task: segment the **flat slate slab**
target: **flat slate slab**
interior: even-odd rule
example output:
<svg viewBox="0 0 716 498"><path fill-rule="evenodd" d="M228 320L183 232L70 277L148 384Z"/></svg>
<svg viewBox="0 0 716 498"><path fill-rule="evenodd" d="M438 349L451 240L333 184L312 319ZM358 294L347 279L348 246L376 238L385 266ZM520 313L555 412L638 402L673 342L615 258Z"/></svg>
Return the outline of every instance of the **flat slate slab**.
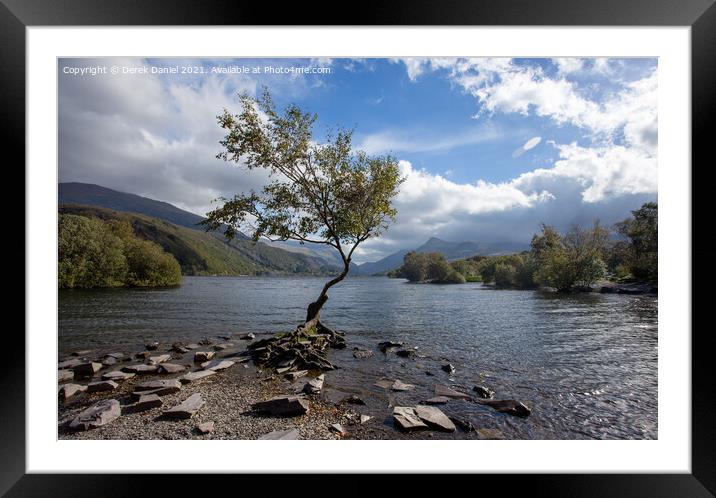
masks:
<svg viewBox="0 0 716 498"><path fill-rule="evenodd" d="M210 433L214 431L214 425L215 425L213 421L207 421L209 422L204 422L197 425L197 431L202 434L206 434Z"/></svg>
<svg viewBox="0 0 716 498"><path fill-rule="evenodd" d="M58 370L65 369L70 369L80 365L84 363L82 360L74 358L70 359L58 362Z"/></svg>
<svg viewBox="0 0 716 498"><path fill-rule="evenodd" d="M395 423L400 429L407 431L426 429L427 425L419 418L414 407L402 407L396 406L393 411L393 415Z"/></svg>
<svg viewBox="0 0 716 498"><path fill-rule="evenodd" d="M184 384L198 381L205 378L216 374L216 372L212 370L201 370L203 371L190 372L179 378L179 381Z"/></svg>
<svg viewBox="0 0 716 498"><path fill-rule="evenodd" d="M160 407L164 404L157 394L142 394L132 407L133 411L143 411L154 408Z"/></svg>
<svg viewBox="0 0 716 498"><path fill-rule="evenodd" d="M100 380L102 381L91 382L87 387L87 392L89 393L109 391L115 390L119 385L119 384L111 380Z"/></svg>
<svg viewBox="0 0 716 498"><path fill-rule="evenodd" d="M178 405L165 411L164 414L170 418L187 419L192 417L205 403L200 393L195 393Z"/></svg>
<svg viewBox="0 0 716 498"><path fill-rule="evenodd" d="M74 378L74 373L72 370L68 369L58 370L58 382L63 382L71 380L75 379Z"/></svg>
<svg viewBox="0 0 716 498"><path fill-rule="evenodd" d="M251 408L255 411L268 413L277 416L296 416L303 415L309 412L309 404L307 400L298 396L279 396L271 399L253 404Z"/></svg>
<svg viewBox="0 0 716 498"><path fill-rule="evenodd" d="M522 403L516 400L476 400L477 403L489 406L499 412L520 417L528 417L531 413L531 409Z"/></svg>
<svg viewBox="0 0 716 498"><path fill-rule="evenodd" d="M160 389L164 389L168 388L174 390L171 392L178 392L181 388L181 383L176 379L164 379L158 380L145 381L137 383L134 387L134 391L152 391Z"/></svg>
<svg viewBox="0 0 716 498"><path fill-rule="evenodd" d="M215 352L211 351L200 351L194 353L194 362L197 363L202 363L211 360L215 356Z"/></svg>
<svg viewBox="0 0 716 498"><path fill-rule="evenodd" d="M394 381L389 379L380 379L373 384L377 387L379 387L385 389L389 389L393 385Z"/></svg>
<svg viewBox="0 0 716 498"><path fill-rule="evenodd" d="M148 358L149 362L153 364L158 364L163 363L170 360L172 358L171 355L167 354L161 354L163 355L151 356Z"/></svg>
<svg viewBox="0 0 716 498"><path fill-rule="evenodd" d="M211 361L202 363L201 366L204 370L220 371L229 368L235 364L235 361L227 360L213 360Z"/></svg>
<svg viewBox="0 0 716 498"><path fill-rule="evenodd" d="M93 352L93 350L79 350L81 351L76 351L70 354L73 356L79 357L82 356L86 356Z"/></svg>
<svg viewBox="0 0 716 498"><path fill-rule="evenodd" d="M397 380L391 385L391 389L395 391L405 391L413 389L415 386L411 384L406 384L399 380Z"/></svg>
<svg viewBox="0 0 716 498"><path fill-rule="evenodd" d="M299 439L299 430L296 428L292 428L290 429L273 431L265 434L257 439L261 440L295 440Z"/></svg>
<svg viewBox="0 0 716 498"><path fill-rule="evenodd" d="M461 399L470 399L470 395L454 390L446 386L440 385L435 385L434 391L436 396L441 396L450 398Z"/></svg>
<svg viewBox="0 0 716 498"><path fill-rule="evenodd" d="M61 399L66 400L78 394L87 390L87 386L69 383L70 384L65 384L58 389L58 395Z"/></svg>
<svg viewBox="0 0 716 498"><path fill-rule="evenodd" d="M429 426L445 432L454 432L456 428L455 424L439 409L435 406L417 405L415 408L415 412L419 418Z"/></svg>
<svg viewBox="0 0 716 498"><path fill-rule="evenodd" d="M132 378L137 375L133 373L123 372L118 370L116 371L106 372L101 376L102 380L124 381Z"/></svg>
<svg viewBox="0 0 716 498"><path fill-rule="evenodd" d="M298 370L300 371L295 371L285 373L285 377L289 380L295 380L308 374L308 370Z"/></svg>
<svg viewBox="0 0 716 498"><path fill-rule="evenodd" d="M320 393L323 387L325 376L326 375L322 374L317 377L307 382L303 387L302 391L308 394L316 394Z"/></svg>
<svg viewBox="0 0 716 498"><path fill-rule="evenodd" d="M106 425L116 419L121 415L121 409L120 404L117 400L111 399L99 401L98 403L82 412L74 419L70 422L69 427L75 430L88 430Z"/></svg>
<svg viewBox="0 0 716 498"><path fill-rule="evenodd" d="M137 365L132 365L123 367L122 371L130 373L142 374L146 374L155 373L158 371L158 365L153 365L139 364Z"/></svg>
<svg viewBox="0 0 716 498"><path fill-rule="evenodd" d="M446 404L448 403L450 398L443 396L436 396L425 401L425 404L432 405Z"/></svg>
<svg viewBox="0 0 716 498"><path fill-rule="evenodd" d="M98 372L102 367L102 363L90 362L85 362L73 367L74 374L77 376L91 376Z"/></svg>
<svg viewBox="0 0 716 498"><path fill-rule="evenodd" d="M187 369L185 365L169 363L162 363L158 365L157 372L161 374L168 374L181 372Z"/></svg>

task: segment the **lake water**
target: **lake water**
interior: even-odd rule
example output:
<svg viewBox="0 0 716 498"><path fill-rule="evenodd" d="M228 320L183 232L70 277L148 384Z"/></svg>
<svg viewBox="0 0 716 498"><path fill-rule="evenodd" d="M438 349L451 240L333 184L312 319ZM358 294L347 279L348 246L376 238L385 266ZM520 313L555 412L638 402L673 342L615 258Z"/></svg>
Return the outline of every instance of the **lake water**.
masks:
<svg viewBox="0 0 716 498"><path fill-rule="evenodd" d="M327 395L358 394L368 402L363 411L386 419L383 429L390 432L388 403L410 405L432 396L436 382L468 391L478 383L496 390L495 399L518 399L533 409L532 415L523 419L497 413L490 408L461 400L441 407L448 414L471 420L478 427L497 429L508 439L578 439L587 438L656 439L657 431L657 297L652 295L636 296L604 294L561 295L534 291L494 290L477 283L458 285L412 285L400 279L368 277L350 278L334 287L322 312L323 323L346 333L348 349L331 351L328 358L342 368L326 374ZM244 331L271 332L292 330L304 318L306 305L316 297L326 279L307 277L184 277L181 288L165 289L62 290L59 294L59 356L78 349L131 352L142 350L145 341L192 341ZM404 342L406 346L417 346L421 358L405 359L376 350L376 343L387 340ZM417 385L413 391L392 393L372 385L382 376ZM361 360L352 358L353 346L376 351L373 357ZM447 360L457 368L451 375L439 369Z"/></svg>

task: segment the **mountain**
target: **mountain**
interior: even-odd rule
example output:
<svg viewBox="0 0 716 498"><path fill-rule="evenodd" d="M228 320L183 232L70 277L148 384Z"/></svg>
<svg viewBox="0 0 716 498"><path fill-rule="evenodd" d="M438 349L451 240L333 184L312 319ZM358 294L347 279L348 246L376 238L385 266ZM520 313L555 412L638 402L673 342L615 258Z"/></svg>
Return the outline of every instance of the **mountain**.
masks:
<svg viewBox="0 0 716 498"><path fill-rule="evenodd" d="M518 252L527 248L524 244L514 243L507 243L483 245L468 241L455 243L433 237L413 251L421 253L437 252L441 254L448 260L453 260L466 258L477 254L488 255L502 254ZM359 274L368 275L383 274L399 267L403 264L403 258L410 250L403 249L375 262L370 262L364 263L358 266Z"/></svg>
<svg viewBox="0 0 716 498"><path fill-rule="evenodd" d="M218 273L236 274L265 272L272 273L309 273L316 274L335 273L339 266L331 259L316 253L289 250L262 242L253 243L245 234L241 234L228 243L220 232L206 232L198 224L203 218L165 202L155 200L133 194L121 192L97 185L80 183L58 183L58 203L66 209L71 205L83 206L86 212L91 214L87 207L92 206L108 209L115 212L115 217L124 214L142 215L153 219L150 227L137 221L140 217L133 217L132 223L136 230L140 230L139 236L150 239L156 236L163 240L158 242L166 251L174 253L168 248L173 246L169 241L171 237L163 239L167 231L166 227L159 230L156 221L161 220L175 226L167 232L181 242L191 239L194 243L209 244L211 248L211 254L208 259L226 257L232 261L222 265L215 261L211 268L219 269ZM186 265L182 265L182 270L191 274L215 273L205 268L206 265L186 261ZM175 228L186 228L205 236L200 238L195 234L182 231L180 235ZM209 243L207 237L211 238L224 249L218 251L215 243ZM245 264L246 260L252 264L248 268ZM236 256L241 256L241 265ZM184 249L177 249L183 255Z"/></svg>

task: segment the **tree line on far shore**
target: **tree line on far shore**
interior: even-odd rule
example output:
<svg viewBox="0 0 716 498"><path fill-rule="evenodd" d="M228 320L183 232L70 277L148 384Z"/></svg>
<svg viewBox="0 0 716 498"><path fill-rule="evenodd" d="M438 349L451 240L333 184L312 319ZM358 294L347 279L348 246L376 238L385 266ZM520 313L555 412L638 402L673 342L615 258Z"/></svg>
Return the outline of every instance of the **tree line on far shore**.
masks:
<svg viewBox="0 0 716 498"><path fill-rule="evenodd" d="M611 231L597 222L590 228L574 226L561 235L553 226L541 224L541 232L533 236L530 250L517 254L493 256L474 256L449 263L440 253L408 253L404 258L404 264L388 276L405 278L412 282L451 283L463 283L467 281L481 281L502 288L529 289L544 286L566 291L587 287L602 279L608 279L619 282L641 282L656 284L658 279L658 207L656 203L646 203L632 213L632 217L615 224Z"/></svg>
<svg viewBox="0 0 716 498"><path fill-rule="evenodd" d="M165 252L158 244L138 238L128 222L116 220L105 220L69 214L60 214L58 230L58 288L67 288L132 287L154 287L179 285L181 281L181 272L179 264L171 254Z"/></svg>

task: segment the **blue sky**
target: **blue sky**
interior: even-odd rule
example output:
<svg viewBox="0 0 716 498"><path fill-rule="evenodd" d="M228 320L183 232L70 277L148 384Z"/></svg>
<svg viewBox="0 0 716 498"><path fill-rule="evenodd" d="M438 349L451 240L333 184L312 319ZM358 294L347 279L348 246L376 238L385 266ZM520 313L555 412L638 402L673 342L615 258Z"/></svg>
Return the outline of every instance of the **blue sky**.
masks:
<svg viewBox="0 0 716 498"><path fill-rule="evenodd" d="M163 200L204 215L214 198L259 186L266 178L215 160L221 134L214 117L224 107L235 108L236 92L257 93L262 85L268 86L279 108L291 102L318 114L317 137L320 141L327 129L342 126L355 129L354 146L373 154L391 153L399 159L407 180L397 200L399 218L382 239L370 241L357 258L370 261L398 249L415 247L431 236L496 244L504 242L527 242L541 221L563 227L599 218L608 224L623 218L644 201L657 199L657 59L627 59L287 59L108 59L62 59L59 64L60 98L60 181L84 181ZM65 67L131 67L201 66L205 74L131 74L84 76L67 74ZM328 74L266 74L263 68L268 67L322 67ZM259 67L257 74L211 74L212 68L231 66Z"/></svg>

